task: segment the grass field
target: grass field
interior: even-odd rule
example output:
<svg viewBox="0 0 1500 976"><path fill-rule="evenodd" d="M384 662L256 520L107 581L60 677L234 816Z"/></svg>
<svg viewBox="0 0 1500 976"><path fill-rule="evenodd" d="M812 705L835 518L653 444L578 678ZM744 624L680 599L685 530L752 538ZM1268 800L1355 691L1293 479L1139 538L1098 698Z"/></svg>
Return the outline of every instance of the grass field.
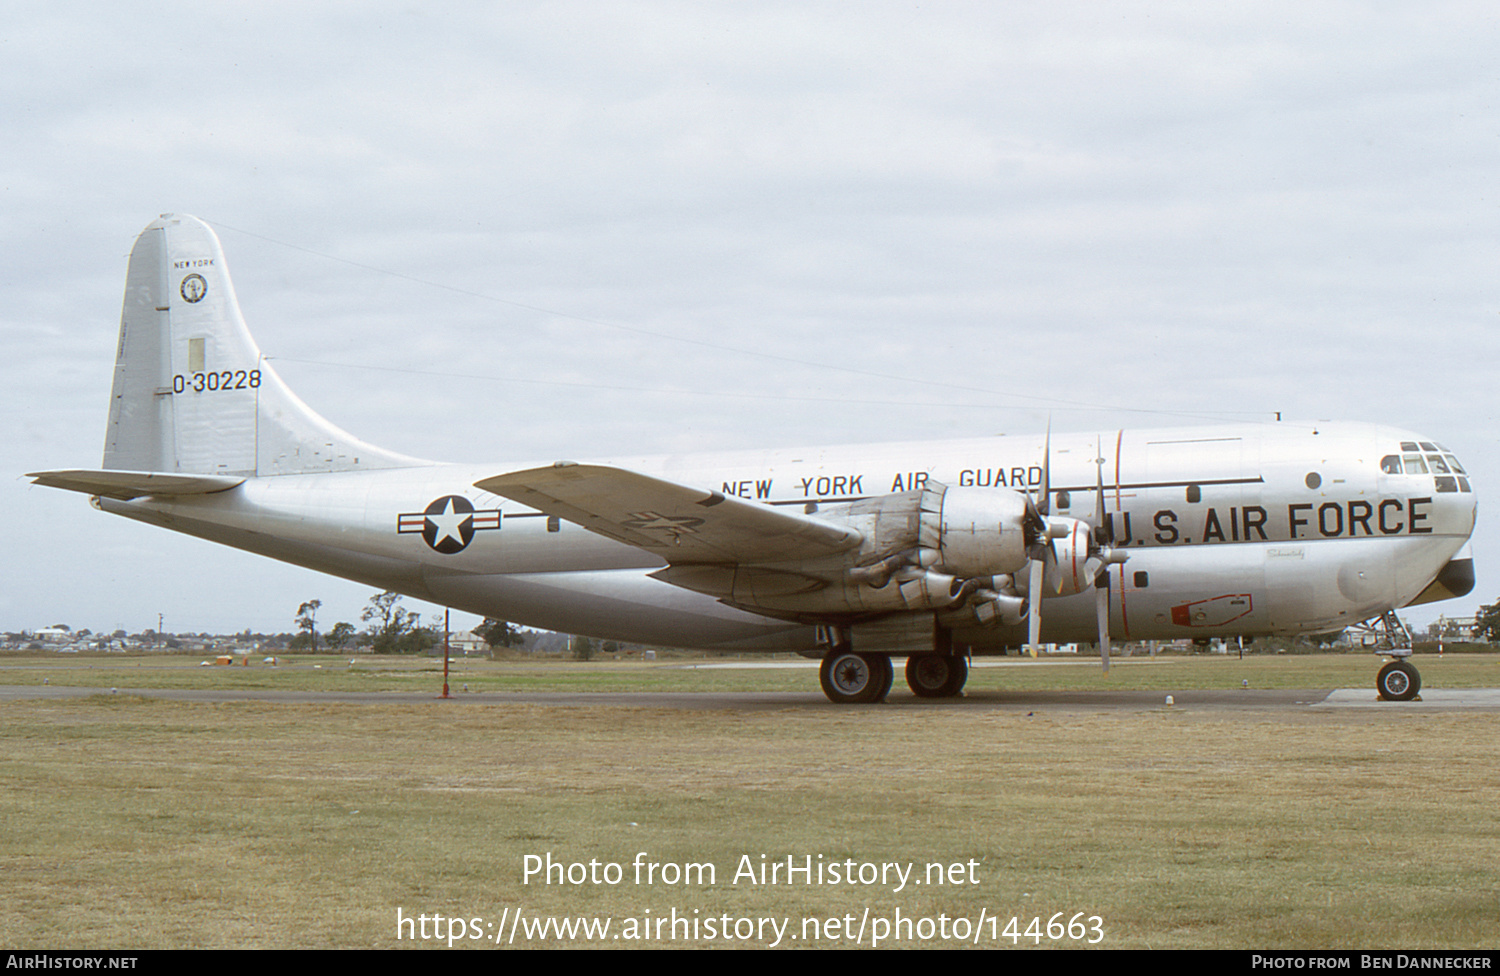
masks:
<svg viewBox="0 0 1500 976"><path fill-rule="evenodd" d="M383 691L442 690L442 660L396 656L282 655L277 666L264 665L257 656L248 666L202 667L200 656L86 656L32 655L0 657L0 684L23 685L44 683L101 688L228 688L309 691ZM968 688L975 690L1173 690L1238 688L1246 681L1258 689L1372 687L1383 657L1370 653L1310 655L1210 655L1113 658L1111 672L1103 675L1097 657L1058 655L1034 662L1024 657L978 658ZM451 690L488 691L656 691L661 692L818 691L816 662L789 655L716 658L577 662L563 659L454 660L449 679ZM1428 687L1464 688L1500 686L1500 653L1421 655L1413 657ZM904 687L897 658L897 693Z"/></svg>
<svg viewBox="0 0 1500 976"><path fill-rule="evenodd" d="M1495 715L1366 710L1247 712L1153 708L1112 712L804 706L740 712L610 707L172 703L127 694L130 673L153 687L260 681L327 689L430 687L423 662L289 664L280 668L175 668L160 660L53 662L6 660L0 683L110 684L123 692L68 700L0 702L1 859L8 895L0 941L27 947L391 947L447 943L398 937L397 915L465 918L464 935L516 918L608 917L611 938L516 937L516 945L768 945L776 936L767 926L743 941L707 936L706 921L782 919L782 945L855 945L901 914L909 928L886 929L887 946L982 944L1177 948L1493 947L1500 939L1500 833ZM975 687L1239 687L1369 686L1375 657L1121 660L1108 679L1073 663L977 669ZM484 687L816 691L811 670L694 670L670 664L500 665L454 676ZM942 884L759 884L734 875L744 856L754 867L766 862L884 864L961 866ZM524 884L526 857L550 855L559 862L621 866L620 883ZM1429 687L1496 685L1496 659L1472 655L1419 660ZM686 883L634 883L633 863L640 854L661 865L713 864ZM1101 919L1077 941L1046 936L1048 920ZM676 911L680 938L632 939Z"/></svg>

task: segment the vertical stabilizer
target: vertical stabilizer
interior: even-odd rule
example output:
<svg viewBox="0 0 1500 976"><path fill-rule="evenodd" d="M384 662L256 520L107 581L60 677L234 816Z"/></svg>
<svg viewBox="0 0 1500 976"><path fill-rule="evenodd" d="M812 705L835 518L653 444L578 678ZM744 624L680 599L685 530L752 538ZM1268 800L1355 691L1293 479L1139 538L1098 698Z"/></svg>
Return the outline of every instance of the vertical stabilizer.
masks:
<svg viewBox="0 0 1500 976"><path fill-rule="evenodd" d="M164 215L142 231L130 254L103 464L106 469L223 475L258 476L397 467L424 462L368 445L318 416L290 391L264 359L244 323L218 239L205 223L187 215Z"/></svg>

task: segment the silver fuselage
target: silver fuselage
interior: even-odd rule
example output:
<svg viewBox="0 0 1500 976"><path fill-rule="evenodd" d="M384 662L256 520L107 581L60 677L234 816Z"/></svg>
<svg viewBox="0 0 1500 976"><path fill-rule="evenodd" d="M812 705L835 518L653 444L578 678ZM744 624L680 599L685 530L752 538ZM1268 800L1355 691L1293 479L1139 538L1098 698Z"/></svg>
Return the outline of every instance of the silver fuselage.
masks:
<svg viewBox="0 0 1500 976"><path fill-rule="evenodd" d="M1051 435L1050 452L1040 435L715 454L607 459L607 463L681 484L812 514L854 499L909 491L929 482L999 492L1037 493L1048 466L1051 514L1087 518L1097 511L1097 484L1104 484L1104 511L1128 560L1109 569L1110 631L1119 640L1150 640L1328 632L1433 596L1428 588L1463 549L1475 525L1475 497L1466 478L1389 463L1391 456L1447 457L1418 435L1373 425L1261 425ZM99 499L104 510L410 596L534 627L632 642L734 650L809 650L815 646L814 627L747 611L649 576L667 564L660 557L475 488L475 481L538 464L426 464L377 470L250 477L232 490L177 498ZM450 494L469 498L476 513L459 552L439 552L420 531L426 506ZM1093 594L1047 598L1042 616L1044 641L1088 641L1096 632ZM1025 626L1003 625L955 630L955 643L981 653L1024 643Z"/></svg>

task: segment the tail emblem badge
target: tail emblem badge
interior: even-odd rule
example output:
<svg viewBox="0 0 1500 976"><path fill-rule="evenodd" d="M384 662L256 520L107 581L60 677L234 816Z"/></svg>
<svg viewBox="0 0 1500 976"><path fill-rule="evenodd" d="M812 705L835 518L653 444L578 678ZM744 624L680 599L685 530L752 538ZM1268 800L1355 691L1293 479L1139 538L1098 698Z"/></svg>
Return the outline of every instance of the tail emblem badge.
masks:
<svg viewBox="0 0 1500 976"><path fill-rule="evenodd" d="M197 303L205 297L207 290L206 280L200 275L195 273L184 277L180 287L180 293L184 300L190 303Z"/></svg>

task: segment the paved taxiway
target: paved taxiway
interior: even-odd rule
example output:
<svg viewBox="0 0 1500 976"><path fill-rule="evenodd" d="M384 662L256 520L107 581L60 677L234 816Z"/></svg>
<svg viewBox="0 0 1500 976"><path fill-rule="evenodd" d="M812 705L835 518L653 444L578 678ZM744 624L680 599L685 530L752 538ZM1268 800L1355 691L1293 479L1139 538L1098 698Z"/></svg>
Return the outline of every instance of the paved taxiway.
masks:
<svg viewBox="0 0 1500 976"><path fill-rule="evenodd" d="M1182 691L1173 693L1173 708L1207 710L1304 711L1334 709L1378 709L1390 712L1500 711L1500 688L1468 689L1425 689L1417 702L1381 702L1372 689ZM817 692L504 692L456 693L445 704L476 705L536 704L563 707L634 707L697 710L756 710L798 708L839 708ZM384 704L413 704L442 701L435 694L412 692L314 692L251 690L188 690L119 687L115 689L53 685L0 686L0 701L77 698L112 693L188 702L230 702ZM894 690L885 707L924 708L1028 709L1041 707L1080 711L1135 711L1166 708L1165 693L1152 691L1096 691L974 692L956 700L927 700Z"/></svg>

